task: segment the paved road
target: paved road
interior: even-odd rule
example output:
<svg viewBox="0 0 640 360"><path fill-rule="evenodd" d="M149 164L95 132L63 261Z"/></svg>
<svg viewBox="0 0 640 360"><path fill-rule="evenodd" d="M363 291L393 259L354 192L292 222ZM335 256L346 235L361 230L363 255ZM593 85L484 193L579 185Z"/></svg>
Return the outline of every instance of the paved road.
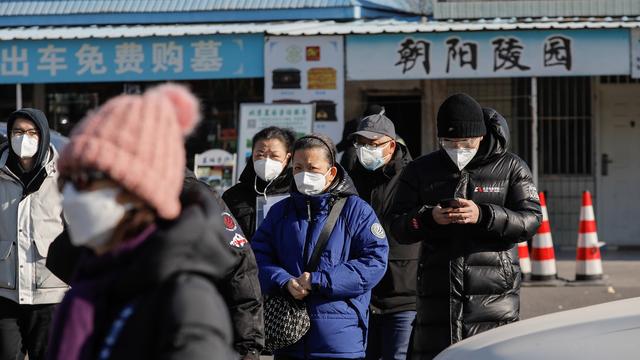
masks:
<svg viewBox="0 0 640 360"><path fill-rule="evenodd" d="M632 297L640 297L640 252L603 251L603 267L606 277L607 286L589 287L523 287L521 294L521 318L524 319L549 313ZM575 255L568 253L560 253L557 262L559 276L568 279L575 279L575 261L571 258Z"/></svg>
<svg viewBox="0 0 640 360"><path fill-rule="evenodd" d="M640 297L640 251L609 251L603 250L603 266L606 286L599 286L577 287L572 286L556 287L523 287L521 293L521 320L550 313L576 308L633 297ZM559 252L557 266L560 278L573 280L575 276L575 254L571 252ZM261 360L271 360L271 357L261 356Z"/></svg>

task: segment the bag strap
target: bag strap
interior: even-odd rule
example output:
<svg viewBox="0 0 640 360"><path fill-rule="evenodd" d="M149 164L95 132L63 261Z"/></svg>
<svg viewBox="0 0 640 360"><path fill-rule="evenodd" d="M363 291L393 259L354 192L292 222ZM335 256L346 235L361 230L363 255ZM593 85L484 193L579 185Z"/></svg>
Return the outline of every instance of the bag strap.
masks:
<svg viewBox="0 0 640 360"><path fill-rule="evenodd" d="M319 264L321 255L327 245L329 238L346 202L347 197L341 197L333 205L326 221L321 231L317 242L308 264L305 268L306 272L314 272Z"/></svg>

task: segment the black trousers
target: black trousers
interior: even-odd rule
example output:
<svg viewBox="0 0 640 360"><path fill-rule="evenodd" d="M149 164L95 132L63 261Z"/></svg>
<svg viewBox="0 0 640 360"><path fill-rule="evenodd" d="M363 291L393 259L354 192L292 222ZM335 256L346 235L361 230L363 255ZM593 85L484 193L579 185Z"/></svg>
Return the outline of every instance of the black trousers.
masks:
<svg viewBox="0 0 640 360"><path fill-rule="evenodd" d="M4 298L0 298L0 360L22 360L27 353L30 360L44 360L46 356L46 349L48 341L49 329L51 325L55 304L39 305L20 305L10 300Z"/></svg>

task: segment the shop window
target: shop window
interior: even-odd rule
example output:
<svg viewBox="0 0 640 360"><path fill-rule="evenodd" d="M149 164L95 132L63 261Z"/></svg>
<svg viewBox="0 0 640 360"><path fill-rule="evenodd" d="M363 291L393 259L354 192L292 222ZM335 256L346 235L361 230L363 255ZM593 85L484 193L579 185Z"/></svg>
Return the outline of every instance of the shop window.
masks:
<svg viewBox="0 0 640 360"><path fill-rule="evenodd" d="M59 132L64 135L68 135L73 127L91 110L97 107L99 103L99 98L98 93L84 93L66 92L62 93L56 92L47 94L48 112L47 114L51 129Z"/></svg>

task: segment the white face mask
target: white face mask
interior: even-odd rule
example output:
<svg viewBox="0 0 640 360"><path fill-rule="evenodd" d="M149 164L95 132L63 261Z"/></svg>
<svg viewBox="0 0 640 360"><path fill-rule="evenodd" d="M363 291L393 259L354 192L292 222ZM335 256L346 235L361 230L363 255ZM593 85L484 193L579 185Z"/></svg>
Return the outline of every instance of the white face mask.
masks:
<svg viewBox="0 0 640 360"><path fill-rule="evenodd" d="M38 138L29 136L25 134L26 135L15 136L11 138L11 144L12 148L17 155L21 158L30 158L34 156L37 152L38 148Z"/></svg>
<svg viewBox="0 0 640 360"><path fill-rule="evenodd" d="M321 193L324 189L326 185L326 175L330 172L330 168L324 175L319 173L309 172L301 172L294 175L294 180L298 190L302 193L308 195L316 195Z"/></svg>
<svg viewBox="0 0 640 360"><path fill-rule="evenodd" d="M383 150L388 144L384 145L386 146L378 147L373 150L371 150L364 146L360 146L357 150L357 156L360 162L365 169L372 171L374 171L383 166L388 158L390 157L390 153L388 156L383 156Z"/></svg>
<svg viewBox="0 0 640 360"><path fill-rule="evenodd" d="M443 146L443 147L449 156L459 169L460 170L464 169L474 157L478 150L477 148L451 148Z"/></svg>
<svg viewBox="0 0 640 360"><path fill-rule="evenodd" d="M283 164L275 160L268 158L265 159L261 159L254 162L254 169L257 176L263 180L268 182L278 177L283 169Z"/></svg>
<svg viewBox="0 0 640 360"><path fill-rule="evenodd" d="M117 195L122 191L118 188L104 188L99 190L82 192L78 192L72 184L66 184L63 190L63 197L62 206L64 215L68 223L71 243L76 246L85 246L94 249L102 247L110 240L114 230L125 214L127 210L133 208L131 204L121 204L116 201Z"/></svg>

